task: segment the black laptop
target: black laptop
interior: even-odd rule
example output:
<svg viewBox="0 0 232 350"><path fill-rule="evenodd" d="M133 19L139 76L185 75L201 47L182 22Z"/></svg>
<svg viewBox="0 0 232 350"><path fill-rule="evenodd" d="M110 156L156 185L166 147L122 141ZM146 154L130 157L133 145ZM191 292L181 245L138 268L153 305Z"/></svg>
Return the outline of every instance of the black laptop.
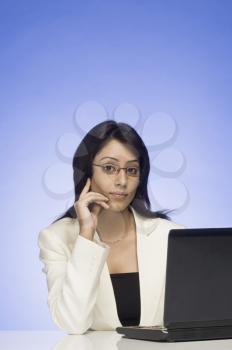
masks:
<svg viewBox="0 0 232 350"><path fill-rule="evenodd" d="M144 340L169 342L220 339L232 338L232 228L195 228L193 229L173 229L169 231L168 243L166 277L164 309L164 321L162 326L131 326L117 327L116 331L128 338Z"/></svg>

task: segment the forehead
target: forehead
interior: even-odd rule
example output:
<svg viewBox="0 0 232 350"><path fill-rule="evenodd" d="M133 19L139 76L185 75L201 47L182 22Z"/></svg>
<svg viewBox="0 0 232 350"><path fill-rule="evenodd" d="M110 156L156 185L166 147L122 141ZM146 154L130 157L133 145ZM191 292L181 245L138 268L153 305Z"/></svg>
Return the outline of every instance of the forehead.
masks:
<svg viewBox="0 0 232 350"><path fill-rule="evenodd" d="M96 154L95 159L99 160L104 157L111 157L119 159L117 160L125 161L132 160L140 158L139 157L138 153L132 146L124 144L116 140L111 140Z"/></svg>

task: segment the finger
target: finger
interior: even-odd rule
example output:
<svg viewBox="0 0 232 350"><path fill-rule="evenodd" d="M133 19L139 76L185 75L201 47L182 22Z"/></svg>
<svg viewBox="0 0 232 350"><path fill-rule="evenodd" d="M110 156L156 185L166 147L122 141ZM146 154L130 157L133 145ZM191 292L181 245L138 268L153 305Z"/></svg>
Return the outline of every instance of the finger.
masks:
<svg viewBox="0 0 232 350"><path fill-rule="evenodd" d="M93 204L92 206L91 213L95 215L99 215L99 214L102 210L103 209L107 210L108 208L109 210L109 205L103 202L94 201L96 202L91 204Z"/></svg>
<svg viewBox="0 0 232 350"><path fill-rule="evenodd" d="M104 209L108 209L109 207L110 206L106 203L102 201L99 201L95 200L95 201L89 204L88 207L91 213L92 213L92 209L97 205L103 207Z"/></svg>
<svg viewBox="0 0 232 350"><path fill-rule="evenodd" d="M85 195L85 199L89 201L92 200L104 200L108 201L110 199L104 195L97 192L91 192L93 191L89 192Z"/></svg>
<svg viewBox="0 0 232 350"><path fill-rule="evenodd" d="M97 201L95 201L96 203L100 205L106 209L110 208L108 207L110 206L106 203L102 201L101 202Z"/></svg>
<svg viewBox="0 0 232 350"><path fill-rule="evenodd" d="M95 199L95 200L91 202L88 205L87 203L87 207L88 207L90 212L92 213L93 211L93 209L96 205L99 206L103 207L105 209L109 209L109 205L103 201L101 199L100 201Z"/></svg>
<svg viewBox="0 0 232 350"><path fill-rule="evenodd" d="M87 193L89 190L91 183L91 182L90 178L88 178L85 185L82 190L80 196L81 196Z"/></svg>
<svg viewBox="0 0 232 350"><path fill-rule="evenodd" d="M92 212L91 210L92 214L96 217L98 217L98 216L102 210L104 208L99 204L94 204L93 207Z"/></svg>

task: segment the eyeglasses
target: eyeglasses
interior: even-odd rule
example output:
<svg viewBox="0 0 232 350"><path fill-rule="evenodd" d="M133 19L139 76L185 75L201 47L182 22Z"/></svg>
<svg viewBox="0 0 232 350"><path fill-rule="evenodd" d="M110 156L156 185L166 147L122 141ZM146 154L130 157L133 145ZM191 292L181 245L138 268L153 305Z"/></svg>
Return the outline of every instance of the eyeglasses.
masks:
<svg viewBox="0 0 232 350"><path fill-rule="evenodd" d="M116 165L108 164L103 165L97 164L92 163L92 165L98 166L102 168L103 172L107 174L108 175L114 175L118 174L121 169L125 170L127 176L134 177L138 177L139 175L140 170L139 167L134 167L130 166L128 167L122 168Z"/></svg>

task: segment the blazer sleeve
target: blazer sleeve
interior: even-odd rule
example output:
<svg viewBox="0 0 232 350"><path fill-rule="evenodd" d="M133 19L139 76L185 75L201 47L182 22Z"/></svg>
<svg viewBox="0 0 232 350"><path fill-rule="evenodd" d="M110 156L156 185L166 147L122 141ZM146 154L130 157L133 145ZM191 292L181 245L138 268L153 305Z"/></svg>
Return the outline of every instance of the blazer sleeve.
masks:
<svg viewBox="0 0 232 350"><path fill-rule="evenodd" d="M93 320L92 311L96 300L98 287L100 279L101 273L109 253L110 247L106 245L101 245L87 239L82 236L78 235L76 239L71 254L64 241L60 240L47 228L39 232L38 244L40 248L40 253L39 258L44 264L43 271L46 275L48 291L48 304L52 319L57 326L68 334L83 334L90 328Z"/></svg>

